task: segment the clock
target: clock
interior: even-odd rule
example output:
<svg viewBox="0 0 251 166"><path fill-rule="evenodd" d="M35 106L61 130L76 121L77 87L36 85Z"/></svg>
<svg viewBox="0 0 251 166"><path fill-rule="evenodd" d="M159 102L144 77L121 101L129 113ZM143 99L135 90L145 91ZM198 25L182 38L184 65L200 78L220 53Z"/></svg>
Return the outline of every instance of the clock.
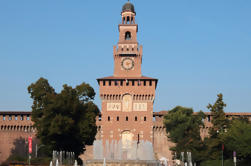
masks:
<svg viewBox="0 0 251 166"><path fill-rule="evenodd" d="M133 59L132 59L128 57L127 57L123 59L121 63L122 68L125 70L129 70L133 69L134 65L134 63Z"/></svg>

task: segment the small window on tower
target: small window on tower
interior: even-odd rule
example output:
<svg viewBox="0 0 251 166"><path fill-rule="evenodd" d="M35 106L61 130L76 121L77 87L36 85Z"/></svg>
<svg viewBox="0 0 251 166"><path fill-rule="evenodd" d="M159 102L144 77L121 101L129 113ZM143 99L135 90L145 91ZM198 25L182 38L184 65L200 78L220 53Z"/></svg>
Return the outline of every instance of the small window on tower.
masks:
<svg viewBox="0 0 251 166"><path fill-rule="evenodd" d="M125 40L131 40L131 34L128 30L125 34Z"/></svg>
<svg viewBox="0 0 251 166"><path fill-rule="evenodd" d="M146 115L144 118L144 121L146 121Z"/></svg>
<svg viewBox="0 0 251 166"><path fill-rule="evenodd" d="M123 17L123 24L125 24L125 17Z"/></svg>
<svg viewBox="0 0 251 166"><path fill-rule="evenodd" d="M105 86L105 81L103 81L103 86Z"/></svg>
<svg viewBox="0 0 251 166"><path fill-rule="evenodd" d="M123 86L123 80L120 81L120 86Z"/></svg>
<svg viewBox="0 0 251 166"><path fill-rule="evenodd" d="M137 121L137 116L135 116L135 121Z"/></svg>
<svg viewBox="0 0 251 166"><path fill-rule="evenodd" d="M108 116L108 121L110 121L110 116Z"/></svg>
<svg viewBox="0 0 251 166"><path fill-rule="evenodd" d="M126 121L128 121L128 116L126 116Z"/></svg>
<svg viewBox="0 0 251 166"><path fill-rule="evenodd" d="M109 86L111 86L111 81L109 81Z"/></svg>
<svg viewBox="0 0 251 166"><path fill-rule="evenodd" d="M119 116L117 116L117 121L119 121Z"/></svg>
<svg viewBox="0 0 251 166"><path fill-rule="evenodd" d="M126 86L130 85L129 84L129 81L127 79L126 81Z"/></svg>
<svg viewBox="0 0 251 166"><path fill-rule="evenodd" d="M130 18L131 17L127 16L127 24L130 24Z"/></svg>

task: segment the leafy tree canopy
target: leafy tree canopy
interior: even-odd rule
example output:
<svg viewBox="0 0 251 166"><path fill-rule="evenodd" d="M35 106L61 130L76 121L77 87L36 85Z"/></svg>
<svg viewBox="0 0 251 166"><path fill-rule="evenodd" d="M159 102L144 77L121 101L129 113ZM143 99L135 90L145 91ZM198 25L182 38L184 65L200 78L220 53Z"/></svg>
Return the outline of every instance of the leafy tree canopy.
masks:
<svg viewBox="0 0 251 166"><path fill-rule="evenodd" d="M251 124L245 120L241 119L234 119L236 120L232 120L230 126L228 130L224 133L223 138L224 141L226 146L226 150L231 154L235 151L239 160L247 160L251 161Z"/></svg>
<svg viewBox="0 0 251 166"><path fill-rule="evenodd" d="M192 109L184 107L178 106L173 109L169 111L167 115L164 118L164 122L168 136L172 142L176 143L176 146L171 149L174 153L175 151L178 156L183 152L192 152L194 160L200 162L198 161L202 160L203 154L202 154L204 147L203 143L200 136L200 127L204 125L203 124L202 120L205 116L203 112L200 112L196 114L194 114Z"/></svg>
<svg viewBox="0 0 251 166"><path fill-rule="evenodd" d="M95 138L96 132L96 116L98 115L99 111L98 107L92 102L95 96L95 92L93 88L88 84L84 83L73 88L67 85L63 85L63 89L60 93L56 93L53 87L51 87L46 79L40 78L37 82L33 83L28 87L28 91L30 95L33 100L32 111L32 120L37 130L37 136L40 140L43 145L45 145L47 151L51 154L52 150L56 150L73 151L77 156L82 153L84 148L86 144L92 144Z"/></svg>

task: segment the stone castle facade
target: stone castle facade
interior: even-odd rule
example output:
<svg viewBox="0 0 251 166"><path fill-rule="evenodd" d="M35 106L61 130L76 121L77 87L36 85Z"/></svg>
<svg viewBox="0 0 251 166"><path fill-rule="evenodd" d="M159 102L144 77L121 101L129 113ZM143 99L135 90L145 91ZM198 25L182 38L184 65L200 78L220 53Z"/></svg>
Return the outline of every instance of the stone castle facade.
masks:
<svg viewBox="0 0 251 166"><path fill-rule="evenodd" d="M143 54L143 47L138 44L137 39L138 26L135 19L136 13L133 5L129 2L123 6L121 14L121 24L118 25L119 29L119 40L113 51L114 65L114 75L97 79L99 86L100 97L102 102L101 109L101 114L97 118L96 122L98 129L96 137L96 145L101 146L102 152L96 152L95 146L88 146L84 155L80 157L85 160L98 158L94 155L100 153L98 157L116 158L117 152L115 147L121 146L119 158L124 160L131 159L135 156L132 150L134 145L138 147L143 141L153 152L155 160L162 157L172 160L172 154L169 148L174 145L168 140L166 130L163 123L164 115L168 113L167 111L153 112L153 105L155 97L155 91L158 80L154 78L143 76L141 69ZM36 131L31 120L31 112L15 112L8 111L4 112L0 112L0 163L6 160L11 153L14 141L20 138L27 140L29 136L35 137ZM201 138L208 136L208 130L211 126L211 117L210 113L206 113L207 117L204 122L206 128L201 129ZM251 122L251 113L226 113L227 117L231 118L235 116L247 116Z"/></svg>
<svg viewBox="0 0 251 166"><path fill-rule="evenodd" d="M29 136L32 136L35 140L36 130L32 127L33 123L31 120L31 112L24 112L0 111L0 164L8 158L11 153L11 151L14 147L13 143L18 139L22 138L26 140L26 143L28 147L27 141ZM168 141L166 130L163 121L164 115L168 113L168 111L163 111L159 112L153 112L153 116L152 121L153 125L152 132L152 137L153 143L152 141L153 148L157 158L165 157L171 160L172 156L171 151L168 149L173 146L172 142ZM204 120L205 128L201 129L201 136L205 138L208 134L208 129L212 126L211 122L212 118L210 113L205 113L208 117ZM226 113L227 118L240 117L240 116L247 117L251 122L251 113ZM96 140L102 140L101 134L102 135L101 128L102 120L101 115L98 117L96 122L98 129L96 137ZM93 159L93 146L88 146L84 155L80 156L85 160L89 159ZM24 154L29 149L23 149ZM33 146L33 151L35 151L35 146Z"/></svg>

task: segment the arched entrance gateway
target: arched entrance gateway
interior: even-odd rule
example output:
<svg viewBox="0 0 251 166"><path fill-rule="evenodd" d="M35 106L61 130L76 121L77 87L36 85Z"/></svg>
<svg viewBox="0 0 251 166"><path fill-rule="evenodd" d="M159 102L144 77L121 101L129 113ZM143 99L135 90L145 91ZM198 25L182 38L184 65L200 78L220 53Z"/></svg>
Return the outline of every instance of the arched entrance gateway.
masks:
<svg viewBox="0 0 251 166"><path fill-rule="evenodd" d="M133 134L129 131L123 131L121 135L122 145L122 159L125 160L130 159L134 156L131 156L134 154L131 154L131 150L133 147Z"/></svg>

